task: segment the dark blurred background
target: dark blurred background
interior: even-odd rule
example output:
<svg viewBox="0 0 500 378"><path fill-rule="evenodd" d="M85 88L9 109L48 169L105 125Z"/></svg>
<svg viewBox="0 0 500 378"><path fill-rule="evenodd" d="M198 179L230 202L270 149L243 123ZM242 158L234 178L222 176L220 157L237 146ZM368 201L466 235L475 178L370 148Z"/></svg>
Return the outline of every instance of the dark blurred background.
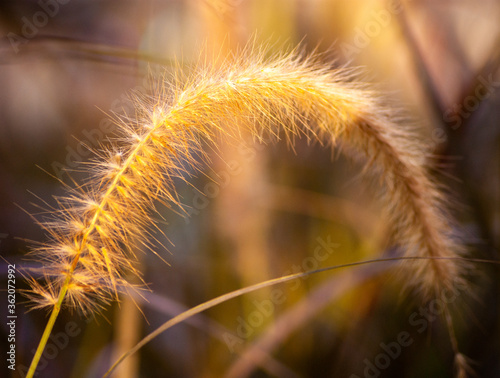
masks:
<svg viewBox="0 0 500 378"><path fill-rule="evenodd" d="M459 233L474 257L497 260L500 237L500 75L500 3L496 1L275 0L93 1L68 0L0 1L0 241L1 267L0 343L3 357L7 352L7 261L19 268L38 264L26 258L30 246L47 239L30 215L40 218L40 208L55 204L53 196L65 193L57 178L72 186L67 169L77 181L85 180L84 162L93 157L86 146L94 147L115 130L107 114L133 111L127 96L131 90L147 91L149 71L172 70L176 59L188 66L198 60L201 48L225 55L254 39L271 53L287 50L301 42L305 50L324 52L322 59L333 66L361 66L361 78L386 94L383 101L408 115L433 153L428 159L436 179L445 184ZM249 140L241 145L223 147L203 174L177 184L183 203L192 208L189 219L162 209L164 236L157 236L169 250L158 245L158 253L170 266L151 254L141 254L141 269L152 292L144 292L144 298L124 298L90 319L66 311L61 314L41 365L39 377L100 377L120 354L176 313L228 291L299 270L363 260L389 254L388 230L377 198L381 189L361 177L361 166L320 145L298 140L293 150L284 142L265 145ZM453 352L441 319L421 315L428 306L402 290L403 280L394 265L373 264L331 273L324 273L232 300L164 333L124 364L117 377L416 377L453 377ZM460 293L453 304L460 349L469 356L479 377L500 377L498 269L494 264L477 264L471 275L471 289ZM19 290L27 288L19 272L17 276L16 364L20 371L29 364L48 317L44 311L28 311ZM398 350L387 347L400 338L409 343ZM225 186L212 183L216 177L229 177ZM10 374L2 356L0 376ZM208 195L202 197L191 185Z"/></svg>

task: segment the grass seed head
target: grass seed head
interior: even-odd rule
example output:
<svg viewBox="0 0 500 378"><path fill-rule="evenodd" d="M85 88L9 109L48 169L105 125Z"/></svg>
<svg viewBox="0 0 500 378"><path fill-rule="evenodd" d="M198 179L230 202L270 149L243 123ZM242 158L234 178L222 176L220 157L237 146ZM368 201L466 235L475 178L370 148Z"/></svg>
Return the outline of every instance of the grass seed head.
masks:
<svg viewBox="0 0 500 378"><path fill-rule="evenodd" d="M263 53L249 50L229 59L217 68L199 66L190 78L159 87L153 96L135 96L136 117L116 118L121 135L100 153L101 160L88 165L92 179L88 184L72 189L67 197L59 200L60 209L54 212L55 218L45 223L51 238L49 243L35 251L44 263L45 287L35 280L31 281L36 299L36 307L53 306L58 290L67 289L66 303L88 312L100 307L93 302L116 297L122 286L127 284L123 278L124 272L140 274L134 267L134 245L150 245L151 213L157 200L174 208L181 206L172 179L185 176L186 167L196 168L200 158L207 160L203 147L205 142L217 148L222 136L226 140L239 139L243 131L260 138L265 134L278 135L281 131L292 144L294 138L304 136L333 144L338 141L365 156L369 169L377 172L386 188L385 200L394 231L395 242L401 246L406 255L433 259L407 265L411 278L408 284L419 289L425 296L451 286L464 269L457 260L437 260L441 258L460 256L460 248L451 235L451 228L443 210L443 199L421 163L422 148L413 134L392 121L393 113L379 103L376 92L352 81L352 75L346 70L335 70L320 63L311 56L304 58L298 51L268 60L263 59Z"/></svg>

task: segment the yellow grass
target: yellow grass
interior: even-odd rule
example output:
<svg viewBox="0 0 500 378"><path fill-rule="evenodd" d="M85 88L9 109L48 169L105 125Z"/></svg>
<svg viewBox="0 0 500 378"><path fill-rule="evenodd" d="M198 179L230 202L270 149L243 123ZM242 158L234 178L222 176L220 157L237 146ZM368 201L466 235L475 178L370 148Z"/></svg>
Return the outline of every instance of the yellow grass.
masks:
<svg viewBox="0 0 500 378"><path fill-rule="evenodd" d="M396 244L400 245L406 257L431 257L421 263L408 265L409 285L428 299L451 287L461 276L462 267L457 259L439 260L460 255L461 249L451 236L451 228L443 210L441 196L423 166L425 151L414 134L396 122L394 112L381 105L378 94L363 86L352 82L352 77L342 70L333 70L315 60L313 56L304 57L297 51L265 61L261 53L250 48L215 68L200 65L188 79L161 78L165 84L151 98L137 98L137 117L118 120L122 135L114 146L100 152L102 159L90 167L93 177L91 183L69 191L68 197L59 199L60 209L55 220L45 224L51 239L45 246L34 251L44 263L45 286L33 280L32 302L35 307L48 307L54 310L30 370L32 375L62 304L77 307L89 314L130 286L123 278L125 272L141 275L134 267L133 244L151 245L152 212L157 201L172 206L180 206L172 178L183 175L183 166L196 164L197 158L204 157L203 146L205 142L216 148L223 141L237 140L242 131L249 132L257 138L267 135L284 136L290 142L303 135L333 146L339 142L366 157L368 171L379 176L386 189L385 200Z"/></svg>

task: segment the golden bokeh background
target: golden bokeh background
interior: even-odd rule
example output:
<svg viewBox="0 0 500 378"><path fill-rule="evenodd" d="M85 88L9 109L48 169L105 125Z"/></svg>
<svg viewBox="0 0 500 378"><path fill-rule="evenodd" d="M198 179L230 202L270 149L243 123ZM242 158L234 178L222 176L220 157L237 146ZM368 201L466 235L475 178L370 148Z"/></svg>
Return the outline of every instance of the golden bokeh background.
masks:
<svg viewBox="0 0 500 378"><path fill-rule="evenodd" d="M436 179L446 185L452 211L459 221L457 233L475 257L497 260L500 241L500 76L500 5L499 1L359 0L49 0L31 1L1 1L0 7L0 256L17 266L36 267L37 263L26 258L30 245L46 240L30 214L41 217L37 204L46 208L64 191L57 178L72 186L68 173L78 182L87 178L82 169L92 156L88 148L106 142L114 130L107 114L134 112L128 96L131 91L147 92L152 84L147 73L188 68L200 60L224 65L224 57L248 45L268 55L289 51L299 44L305 52L317 51L325 63L334 67L352 67L358 78L384 93L384 102L417 127L433 155L426 157ZM178 182L178 191L190 218L162 208L161 226L165 235L158 234L158 254L170 264L151 254L140 254L140 265L151 292L143 292L144 297L124 298L90 320L65 311L56 324L54 335L67 334L66 327L76 327L69 337L55 338L39 377L100 377L121 353L177 313L223 293L293 272L394 254L378 198L381 190L374 179L362 176L361 165L319 144L297 139L293 148L284 140L274 143L260 143L249 139L240 145L223 145L200 174L194 171ZM427 306L410 293L401 291L404 281L394 265L372 264L328 273L262 290L224 303L164 333L125 363L116 377L362 377L378 370L381 377L453 377L453 355L442 320L421 315ZM460 347L473 361L479 377L499 376L499 269L493 264L477 264L469 292L458 295L454 314ZM17 366L28 366L47 319L43 311L27 312L18 294ZM383 369L384 359L379 355L405 331L412 339ZM2 290L7 279L7 264L1 261ZM7 327L1 326L0 344L6 349ZM0 318L5 319L6 306L1 305ZM18 289L26 288L18 274Z"/></svg>

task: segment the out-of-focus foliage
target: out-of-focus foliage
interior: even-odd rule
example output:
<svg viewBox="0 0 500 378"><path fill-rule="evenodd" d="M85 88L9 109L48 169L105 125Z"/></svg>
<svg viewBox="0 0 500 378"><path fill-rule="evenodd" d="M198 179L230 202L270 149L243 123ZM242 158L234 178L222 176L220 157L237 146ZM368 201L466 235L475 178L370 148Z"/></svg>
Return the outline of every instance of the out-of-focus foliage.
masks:
<svg viewBox="0 0 500 378"><path fill-rule="evenodd" d="M113 127L105 113L132 111L127 93L148 90L147 73L163 66L173 70L174 60L186 66L198 60L202 45L209 47L206 59L218 64L220 57L253 40L271 52L287 50L301 42L307 52L316 48L332 66L362 66L361 77L387 94L386 102L407 111L435 155L428 159L437 179L447 185L454 214L460 220L458 233L469 246L471 256L496 260L500 241L500 167L499 78L500 5L495 1L448 1L318 0L66 1L3 1L0 5L0 242L1 256L18 266L35 264L25 259L30 239L42 243L44 236L24 209L33 215L38 209L31 202L53 204L52 195L62 194L59 179L72 184L64 169L69 169L77 182L86 179L78 171L91 156L86 147L105 142ZM170 263L170 267L152 254L141 255L142 270L152 292L135 299L141 312L126 298L108 308L101 317L86 319L75 314L62 313L53 335L64 334L69 324L77 327L65 344L53 338L54 346L40 377L96 377L104 372L117 355L174 314L225 292L298 270L361 260L392 253L378 197L378 185L360 177L360 166L317 144L299 139L292 150L286 141L267 145L250 141L243 145L226 146L212 156L212 166L178 186L183 202L192 208L188 219L164 209L164 235L156 235L168 250L158 244L158 253ZM401 294L401 280L394 267L374 265L321 275L262 291L222 304L190 322L171 329L140 351L133 362L120 373L119 377L238 376L366 377L370 364L384 365L384 348L407 332L413 341L380 369L380 377L452 377L453 354L441 319L424 315L427 307L407 293ZM479 377L495 377L499 375L498 270L494 265L478 264L469 293L459 293L454 314L461 351L474 360ZM46 321L43 312L25 312L18 295L17 366L28 366ZM3 324L0 343L6 349L7 327ZM2 289L6 283L6 264L1 264ZM212 179L228 177L224 185L215 185ZM6 319L6 306L1 305L0 318Z"/></svg>

